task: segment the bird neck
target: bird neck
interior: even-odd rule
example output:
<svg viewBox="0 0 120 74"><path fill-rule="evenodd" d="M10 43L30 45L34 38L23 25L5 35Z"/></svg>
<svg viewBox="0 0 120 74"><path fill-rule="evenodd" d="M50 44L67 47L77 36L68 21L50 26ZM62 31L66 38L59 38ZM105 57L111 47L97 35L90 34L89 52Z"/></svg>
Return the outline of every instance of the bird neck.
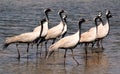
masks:
<svg viewBox="0 0 120 74"><path fill-rule="evenodd" d="M99 18L99 19L103 26L104 26L104 22L103 22L102 18Z"/></svg>
<svg viewBox="0 0 120 74"><path fill-rule="evenodd" d="M64 22L62 17L62 13L59 14L59 15L62 22Z"/></svg>
<svg viewBox="0 0 120 74"><path fill-rule="evenodd" d="M109 18L106 14L106 23L109 23Z"/></svg>
<svg viewBox="0 0 120 74"><path fill-rule="evenodd" d="M67 23L66 18L64 18L64 22Z"/></svg>
<svg viewBox="0 0 120 74"><path fill-rule="evenodd" d="M41 28L39 37L41 37L43 30L43 24L45 23L41 23Z"/></svg>
<svg viewBox="0 0 120 74"><path fill-rule="evenodd" d="M97 20L96 18L95 21L96 33L96 35L98 31Z"/></svg>
<svg viewBox="0 0 120 74"><path fill-rule="evenodd" d="M45 12L46 19L49 23L49 19L48 14L49 13Z"/></svg>
<svg viewBox="0 0 120 74"><path fill-rule="evenodd" d="M81 37L81 26L82 22L79 22L79 31L78 29L79 33L79 41Z"/></svg>
<svg viewBox="0 0 120 74"><path fill-rule="evenodd" d="M59 14L59 15L63 25L62 33L64 31L65 23L64 19L62 17L62 13Z"/></svg>

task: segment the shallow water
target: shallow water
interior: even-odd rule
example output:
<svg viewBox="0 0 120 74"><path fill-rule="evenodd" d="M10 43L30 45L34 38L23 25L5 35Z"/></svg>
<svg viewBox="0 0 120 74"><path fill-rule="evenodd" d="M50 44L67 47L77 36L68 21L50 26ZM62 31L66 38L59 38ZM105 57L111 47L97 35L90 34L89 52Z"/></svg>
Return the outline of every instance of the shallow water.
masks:
<svg viewBox="0 0 120 74"><path fill-rule="evenodd" d="M51 74L57 74L55 73L62 74L119 74L120 72L120 43L120 25L120 14L119 16L120 10L120 1L118 0L64 0L35 0L0 0L0 43L1 47L0 54L0 74ZM36 58L36 49L35 45L32 49L30 46L30 50L27 59L26 48L27 44L20 44L19 47L21 55L21 58L19 62L17 59L17 51L15 45L16 44L11 44L6 50L2 50L2 46L6 37L17 35L25 32L29 32L33 30L34 27L38 26L38 23L40 19L44 18L43 10L46 8L52 8L55 12L51 12L49 16L50 18L50 23L49 27L51 27L59 23L60 19L57 13L59 9L63 9L67 11L68 12L68 16L67 21L69 26L68 27L68 31L67 35L69 35L76 32L77 30L77 25L76 25L80 17L91 20L83 26L83 30L81 31L84 31L88 29L93 26L93 21L92 21L94 17L98 12L98 11L102 11L103 13L103 18L105 15L105 9L110 9L113 16L110 20L110 32L108 36L103 40L104 50L95 47L92 54L90 49L87 57L85 57L84 50L83 46L79 46L74 49L74 54L75 58L79 61L80 65L77 66L75 62L72 58L70 50L67 54L66 65L64 65L63 57L64 53L63 49L58 51L60 52L55 52L55 54L46 61L44 58L44 45L42 49L43 49L41 58L39 54ZM49 42L50 46L51 42Z"/></svg>

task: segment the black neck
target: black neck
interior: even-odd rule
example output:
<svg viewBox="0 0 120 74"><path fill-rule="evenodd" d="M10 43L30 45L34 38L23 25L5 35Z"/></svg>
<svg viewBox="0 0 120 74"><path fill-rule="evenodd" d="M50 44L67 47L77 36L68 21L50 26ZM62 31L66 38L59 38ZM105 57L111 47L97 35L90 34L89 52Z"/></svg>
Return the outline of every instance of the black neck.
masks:
<svg viewBox="0 0 120 74"><path fill-rule="evenodd" d="M109 23L109 17L106 15L107 22Z"/></svg>
<svg viewBox="0 0 120 74"><path fill-rule="evenodd" d="M79 22L79 41L81 37L81 26L82 22Z"/></svg>
<svg viewBox="0 0 120 74"><path fill-rule="evenodd" d="M65 25L65 23L62 17L62 13L59 14L59 15L63 24L63 27L62 32L63 32Z"/></svg>
<svg viewBox="0 0 120 74"><path fill-rule="evenodd" d="M63 22L62 13L59 14L59 15L62 22Z"/></svg>
<svg viewBox="0 0 120 74"><path fill-rule="evenodd" d="M43 24L45 23L41 23L41 27L40 36L38 37L41 37L43 30Z"/></svg>
<svg viewBox="0 0 120 74"><path fill-rule="evenodd" d="M64 18L64 22L67 23L66 18Z"/></svg>
<svg viewBox="0 0 120 74"><path fill-rule="evenodd" d="M103 26L104 24L104 23L102 19L103 18L99 18L99 19L102 24Z"/></svg>
<svg viewBox="0 0 120 74"><path fill-rule="evenodd" d="M97 35L98 30L97 23L97 19L95 19L95 21L96 33Z"/></svg>
<svg viewBox="0 0 120 74"><path fill-rule="evenodd" d="M49 23L49 19L48 14L49 13L45 12L47 22L48 21Z"/></svg>

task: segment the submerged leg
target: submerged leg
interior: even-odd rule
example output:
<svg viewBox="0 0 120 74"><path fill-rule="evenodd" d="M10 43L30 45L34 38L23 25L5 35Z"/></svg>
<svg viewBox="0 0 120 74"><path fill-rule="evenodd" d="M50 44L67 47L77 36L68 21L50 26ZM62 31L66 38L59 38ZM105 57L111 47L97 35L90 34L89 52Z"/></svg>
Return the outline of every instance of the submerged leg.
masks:
<svg viewBox="0 0 120 74"><path fill-rule="evenodd" d="M65 66L66 57L67 49L65 49L64 60L64 64Z"/></svg>
<svg viewBox="0 0 120 74"><path fill-rule="evenodd" d="M39 44L37 42L37 47L36 56L38 54L38 50Z"/></svg>
<svg viewBox="0 0 120 74"><path fill-rule="evenodd" d="M100 45L100 38L97 42L97 46L99 49Z"/></svg>
<svg viewBox="0 0 120 74"><path fill-rule="evenodd" d="M47 44L48 40L46 40L45 43L45 58L47 55Z"/></svg>
<svg viewBox="0 0 120 74"><path fill-rule="evenodd" d="M29 46L29 42L27 45L27 58L28 58Z"/></svg>
<svg viewBox="0 0 120 74"><path fill-rule="evenodd" d="M31 48L33 49L34 42L32 43L31 44Z"/></svg>
<svg viewBox="0 0 120 74"><path fill-rule="evenodd" d="M87 45L89 44L85 43L85 53L87 56Z"/></svg>
<svg viewBox="0 0 120 74"><path fill-rule="evenodd" d="M92 48L93 48L96 42L97 41L93 41L92 44Z"/></svg>
<svg viewBox="0 0 120 74"><path fill-rule="evenodd" d="M18 48L18 44L16 44L17 49L18 53L18 60L20 60L20 53Z"/></svg>
<svg viewBox="0 0 120 74"><path fill-rule="evenodd" d="M100 42L101 47L103 48L103 44L102 43L103 39L101 39Z"/></svg>
<svg viewBox="0 0 120 74"><path fill-rule="evenodd" d="M39 45L41 45L40 54L41 57L42 51L43 42Z"/></svg>
<svg viewBox="0 0 120 74"><path fill-rule="evenodd" d="M29 42L27 45L27 55L29 51Z"/></svg>
<svg viewBox="0 0 120 74"><path fill-rule="evenodd" d="M78 62L74 57L73 49L71 49L73 59L73 61L74 59L78 66L80 64Z"/></svg>

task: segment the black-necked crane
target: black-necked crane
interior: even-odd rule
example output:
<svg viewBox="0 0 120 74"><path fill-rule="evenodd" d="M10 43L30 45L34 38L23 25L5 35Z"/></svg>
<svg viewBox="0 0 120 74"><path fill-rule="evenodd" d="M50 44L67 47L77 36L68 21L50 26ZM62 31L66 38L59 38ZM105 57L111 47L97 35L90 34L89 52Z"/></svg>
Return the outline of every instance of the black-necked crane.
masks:
<svg viewBox="0 0 120 74"><path fill-rule="evenodd" d="M79 29L75 34L68 36L65 37L61 39L52 45L48 48L48 53L46 59L49 57L50 57L50 56L55 50L60 49L65 49L64 59L64 63L65 63L67 50L70 49L72 53L73 58L77 64L79 64L77 60L74 58L73 53L73 47L74 49L77 45L81 37L80 34L81 36L81 25L84 21L85 23L85 19L81 18L79 21Z"/></svg>
<svg viewBox="0 0 120 74"><path fill-rule="evenodd" d="M44 10L44 11L46 18L47 21L44 23L46 24L44 30L43 28L43 33L45 28L45 34L43 34L43 36L46 35L48 28L49 20L48 13L52 11L52 10L48 8ZM38 26L35 28L34 28L33 32L38 31L40 31L41 26L42 25Z"/></svg>
<svg viewBox="0 0 120 74"><path fill-rule="evenodd" d="M101 26L98 26L98 30L97 41L98 47L99 47L101 43L101 47L103 48L102 42L103 38L107 36L109 32L110 28L109 23L109 18L113 17L112 16L110 11L108 9L106 12L106 23L105 24L101 24Z"/></svg>
<svg viewBox="0 0 120 74"><path fill-rule="evenodd" d="M48 29L49 21L48 13L52 11L50 8L48 8L44 10L45 15L46 17L46 21L43 26L44 26L41 36L33 43L35 43L39 42L40 39L45 37L47 33ZM33 32L40 31L41 31L41 25L37 26L36 28L34 28ZM38 49L38 43L37 45L37 51Z"/></svg>
<svg viewBox="0 0 120 74"><path fill-rule="evenodd" d="M99 16L96 16L94 19L95 25L96 26L87 31L83 33L82 33L80 38L79 43L85 43L85 52L87 55L87 48L88 44L94 41L95 41L95 40L97 36L97 21L99 18Z"/></svg>
<svg viewBox="0 0 120 74"><path fill-rule="evenodd" d="M67 26L64 20L65 18L66 20L66 17L63 19L62 13L66 12L63 10L59 10L58 14L59 14L61 21L58 25L55 26L48 30L48 32L45 38L46 42L45 40L46 52L47 55L47 44L48 40L53 40L52 44L55 42L56 38L57 38L65 34L67 30L66 29ZM66 14L66 16L67 16L67 15Z"/></svg>
<svg viewBox="0 0 120 74"><path fill-rule="evenodd" d="M15 36L11 37L7 37L4 44L3 48L5 49L6 48L11 44L16 43L16 45L18 53L18 59L20 59L20 53L18 47L18 43L28 43L28 44L33 42L34 41L40 36L41 36L44 23L46 22L46 19L42 19L40 23L41 25L41 31L29 32L20 34L20 35ZM30 48L27 48L27 54L29 49Z"/></svg>
<svg viewBox="0 0 120 74"><path fill-rule="evenodd" d="M67 19L67 15L66 13L63 17L63 22L64 20L63 24L64 22L64 28L61 34L62 36L61 37L63 38L67 32L67 24L66 17Z"/></svg>
<svg viewBox="0 0 120 74"><path fill-rule="evenodd" d="M101 10L98 14L99 18L99 22L101 22L97 24L99 24L97 27L97 37L100 33L101 28L102 29L104 23L101 17L102 17L102 13ZM96 40L92 42L91 41L92 44L92 48L97 41L98 41L96 37ZM91 27L93 28L89 29L89 31L95 28L96 27Z"/></svg>

